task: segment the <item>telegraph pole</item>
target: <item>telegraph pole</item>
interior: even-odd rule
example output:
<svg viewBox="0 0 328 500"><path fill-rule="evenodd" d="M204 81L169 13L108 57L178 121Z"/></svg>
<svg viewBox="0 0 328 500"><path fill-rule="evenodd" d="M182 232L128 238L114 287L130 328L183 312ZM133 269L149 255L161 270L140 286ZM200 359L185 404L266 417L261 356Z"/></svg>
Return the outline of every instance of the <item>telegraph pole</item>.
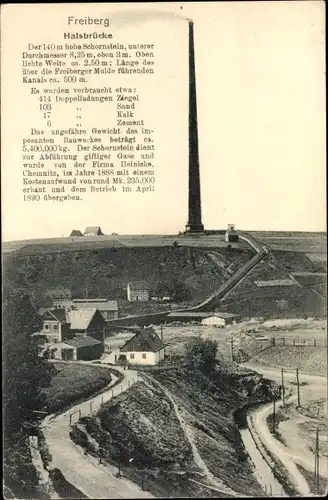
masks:
<svg viewBox="0 0 328 500"><path fill-rule="evenodd" d="M297 388L297 393L298 403L298 407L300 407L301 406L300 401L300 395L299 378L299 373L298 368L296 368L296 372Z"/></svg>
<svg viewBox="0 0 328 500"><path fill-rule="evenodd" d="M276 402L274 397L273 402L273 434L277 433L276 432Z"/></svg>
<svg viewBox="0 0 328 500"><path fill-rule="evenodd" d="M233 336L230 340L231 348L231 360L233 363Z"/></svg>
<svg viewBox="0 0 328 500"><path fill-rule="evenodd" d="M285 403L285 395L284 378L284 371L285 370L281 369L281 373L282 385L282 402L284 406Z"/></svg>
<svg viewBox="0 0 328 500"><path fill-rule="evenodd" d="M317 425L316 433L315 452L315 465L314 480L315 484L314 485L314 491L318 496L319 492L319 487L320 483L319 482L320 478L319 461L319 429Z"/></svg>

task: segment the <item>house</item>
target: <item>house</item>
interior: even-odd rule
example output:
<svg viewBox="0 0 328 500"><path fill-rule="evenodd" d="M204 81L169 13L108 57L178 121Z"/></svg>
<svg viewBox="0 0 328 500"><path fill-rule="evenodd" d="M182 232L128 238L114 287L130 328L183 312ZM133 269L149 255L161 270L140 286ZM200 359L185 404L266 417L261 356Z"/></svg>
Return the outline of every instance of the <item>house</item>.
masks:
<svg viewBox="0 0 328 500"><path fill-rule="evenodd" d="M70 234L71 237L79 236L83 236L82 232L79 230L72 230L72 232Z"/></svg>
<svg viewBox="0 0 328 500"><path fill-rule="evenodd" d="M102 315L105 321L118 318L118 304L117 300L108 300L105 298L94 298L90 299L73 299L72 303L72 307L77 310L81 308L97 308Z"/></svg>
<svg viewBox="0 0 328 500"><path fill-rule="evenodd" d="M132 282L127 283L127 297L128 301L148 301L150 293L149 292L149 287L146 281L136 281Z"/></svg>
<svg viewBox="0 0 328 500"><path fill-rule="evenodd" d="M202 320L201 323L203 325L219 327L224 327L229 324L232 324L236 319L236 315L228 313L217 313L210 315Z"/></svg>
<svg viewBox="0 0 328 500"><path fill-rule="evenodd" d="M164 343L152 327L148 327L141 330L129 339L120 347L114 351L108 356L106 358L106 362L116 364L125 363L133 365L157 365L160 361L164 359L166 345Z"/></svg>
<svg viewBox="0 0 328 500"><path fill-rule="evenodd" d="M100 227L98 226L89 226L88 228L87 226L84 232L84 236L98 236L103 235L103 232L102 232Z"/></svg>
<svg viewBox="0 0 328 500"><path fill-rule="evenodd" d="M51 348L53 358L67 361L70 360L74 361L79 360L87 360L100 359L104 351L104 344L100 341L88 336L70 339L64 341L57 344Z"/></svg>
<svg viewBox="0 0 328 500"><path fill-rule="evenodd" d="M106 336L108 331L106 323L102 315L96 308L90 309L86 309L72 310L68 311L63 308L59 308L55 309L48 309L43 316L42 321L42 328L38 335L45 336L48 343L56 343L65 341L74 337L78 337L79 338L88 336L102 342Z"/></svg>
<svg viewBox="0 0 328 500"><path fill-rule="evenodd" d="M38 335L45 337L48 343L53 343L62 342L69 334L69 325L67 319L67 315L65 309L47 309L44 313L42 317L42 328Z"/></svg>

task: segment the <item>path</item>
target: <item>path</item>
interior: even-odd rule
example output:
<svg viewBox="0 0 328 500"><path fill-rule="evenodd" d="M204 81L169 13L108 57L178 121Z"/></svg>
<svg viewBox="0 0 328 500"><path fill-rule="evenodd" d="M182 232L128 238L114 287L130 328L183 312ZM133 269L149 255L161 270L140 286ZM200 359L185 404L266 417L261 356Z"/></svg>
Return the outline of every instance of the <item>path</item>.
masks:
<svg viewBox="0 0 328 500"><path fill-rule="evenodd" d="M76 421L80 410L82 415L90 415L91 403L93 412L99 410L103 400L107 401L129 388L137 379L137 372L133 370L122 371L117 367L114 368L125 375L122 383L112 388L118 378L114 376L106 391L88 400L78 404L58 416L49 416L44 419L42 427L52 458L51 468L57 468L61 470L65 478L89 498L99 499L104 498L108 499L131 498L142 498L153 497L148 492L144 491L131 481L125 478L118 478L114 475L119 471L116 467L109 465L99 465L97 458L84 454L84 450L73 443L69 436L70 426L70 415L76 415Z"/></svg>
<svg viewBox="0 0 328 500"><path fill-rule="evenodd" d="M193 434L191 429L189 425L185 422L173 397L169 390L163 386L163 385L148 374L143 373L143 376L147 379L151 380L151 382L158 386L170 401L175 412L176 416L185 435L191 447L194 461L197 466L202 470L204 475L212 486L216 489L223 493L225 493L234 497L241 496L232 490L223 483L216 478L209 470L206 464L200 454L194 441Z"/></svg>
<svg viewBox="0 0 328 500"><path fill-rule="evenodd" d="M295 464L301 465L309 471L313 473L314 461L314 455L307 448L305 444L297 442L300 440L297 434L297 426L294 421L290 428L289 445L286 446L276 439L270 432L267 425L267 417L273 412L273 405L271 403L251 412L253 423L260 438L265 447L284 464L297 488L302 495L306 495L310 493L309 485ZM309 391L311 394L326 395L327 381L325 377L312 375L300 374L301 381L305 382L308 384L303 391ZM245 363L244 365L261 373L266 377L274 380L279 383L281 382L281 371L272 367L265 367L252 363ZM295 371L284 370L284 378L286 386L295 380ZM322 470L326 472L328 468L327 458L322 457ZM294 395L288 398L288 403L297 400L297 395ZM276 411L282 405L282 401L276 401ZM300 419L304 419L304 415L300 415ZM316 419L310 418L306 419L313 421ZM293 445L293 443L297 443L297 446Z"/></svg>

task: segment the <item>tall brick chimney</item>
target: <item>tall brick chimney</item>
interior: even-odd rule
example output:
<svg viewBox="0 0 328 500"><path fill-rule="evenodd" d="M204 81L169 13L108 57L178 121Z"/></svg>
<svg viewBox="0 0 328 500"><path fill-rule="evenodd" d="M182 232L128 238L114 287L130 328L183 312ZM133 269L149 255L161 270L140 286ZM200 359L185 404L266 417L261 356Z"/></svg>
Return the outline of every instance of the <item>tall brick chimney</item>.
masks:
<svg viewBox="0 0 328 500"><path fill-rule="evenodd" d="M194 29L193 22L189 20L189 202L188 221L186 227L186 232L191 233L200 233L204 232L204 227L202 223L201 210L201 198L200 185L199 162L198 139L197 105L196 88L195 60L194 47Z"/></svg>

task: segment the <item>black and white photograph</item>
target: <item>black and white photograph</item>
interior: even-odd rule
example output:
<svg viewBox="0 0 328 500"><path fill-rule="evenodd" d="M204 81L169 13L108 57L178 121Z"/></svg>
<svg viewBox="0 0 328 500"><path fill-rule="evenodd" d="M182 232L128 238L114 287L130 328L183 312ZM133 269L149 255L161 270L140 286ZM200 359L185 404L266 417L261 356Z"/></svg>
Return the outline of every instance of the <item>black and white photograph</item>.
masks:
<svg viewBox="0 0 328 500"><path fill-rule="evenodd" d="M1 4L2 323L3 497L7 499L58 500L74 499L316 497L328 495L326 156L325 99L325 3L314 1L292 1Z"/></svg>

